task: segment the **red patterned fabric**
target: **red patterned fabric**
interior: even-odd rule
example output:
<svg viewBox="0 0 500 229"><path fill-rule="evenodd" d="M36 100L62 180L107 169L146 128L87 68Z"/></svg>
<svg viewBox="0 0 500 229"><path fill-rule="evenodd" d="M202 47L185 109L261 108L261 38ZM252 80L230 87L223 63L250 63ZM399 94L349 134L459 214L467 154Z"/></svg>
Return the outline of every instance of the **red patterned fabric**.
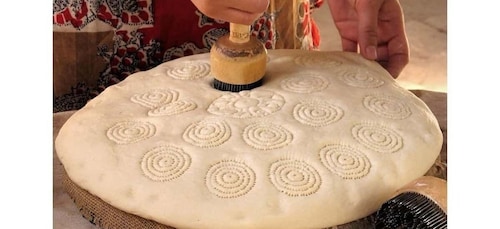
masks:
<svg viewBox="0 0 500 229"><path fill-rule="evenodd" d="M104 0L100 1L84 0L53 0L53 18L54 32L69 33L90 33L98 31L113 31L113 45L96 45L97 56L88 58L102 58L107 65L101 72L95 85L81 82L71 86L70 92L62 95L55 95L54 102L54 112L77 109L81 108L90 99L96 96L107 87L121 81L131 74L140 71L144 71L154 67L163 62L189 55L209 52L211 45L221 36L228 32L228 23L212 19L199 12L189 0ZM253 24L253 34L261 40L269 50L275 48L276 32L273 27L273 13L266 13ZM313 40L307 48L314 49L319 45L319 35L310 20L310 9L321 5L322 0L304 0L303 8L306 13L301 19L303 34L313 34Z"/></svg>
<svg viewBox="0 0 500 229"><path fill-rule="evenodd" d="M63 0L54 0L54 8L53 21L55 25L64 26L70 24L77 29L81 29L94 20L100 20L110 25L114 28L120 28L124 24L137 25L148 24L152 24L153 21L151 9L151 2L143 0L105 1L98 1L100 2L84 0L77 1Z"/></svg>

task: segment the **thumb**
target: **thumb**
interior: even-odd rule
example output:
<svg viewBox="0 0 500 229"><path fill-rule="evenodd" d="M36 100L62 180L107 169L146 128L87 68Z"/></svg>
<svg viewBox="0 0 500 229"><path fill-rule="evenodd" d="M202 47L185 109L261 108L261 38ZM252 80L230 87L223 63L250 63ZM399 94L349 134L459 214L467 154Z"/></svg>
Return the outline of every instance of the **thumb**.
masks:
<svg viewBox="0 0 500 229"><path fill-rule="evenodd" d="M377 59L377 54L378 36L377 32L378 26L378 14L384 0L358 0L353 3L358 15L358 42L360 47L360 51L363 56L368 59L373 60Z"/></svg>

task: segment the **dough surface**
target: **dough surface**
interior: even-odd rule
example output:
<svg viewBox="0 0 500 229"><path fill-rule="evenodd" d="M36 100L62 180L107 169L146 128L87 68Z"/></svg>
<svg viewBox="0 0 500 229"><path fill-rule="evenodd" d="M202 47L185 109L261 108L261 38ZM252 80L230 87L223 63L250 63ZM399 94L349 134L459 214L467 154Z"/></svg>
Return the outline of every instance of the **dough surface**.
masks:
<svg viewBox="0 0 500 229"><path fill-rule="evenodd" d="M424 174L432 166L440 151L443 139L436 119L424 102L397 84L387 72L374 62L365 60L359 54L339 52L316 52L296 50L270 50L263 86L252 90L238 93L224 92L213 89L211 85L213 78L210 74L209 54L199 54L170 61L150 70L133 74L119 84L109 87L70 118L61 129L55 143L57 154L72 181L118 209L177 228L323 228L350 222L371 214L399 188Z"/></svg>

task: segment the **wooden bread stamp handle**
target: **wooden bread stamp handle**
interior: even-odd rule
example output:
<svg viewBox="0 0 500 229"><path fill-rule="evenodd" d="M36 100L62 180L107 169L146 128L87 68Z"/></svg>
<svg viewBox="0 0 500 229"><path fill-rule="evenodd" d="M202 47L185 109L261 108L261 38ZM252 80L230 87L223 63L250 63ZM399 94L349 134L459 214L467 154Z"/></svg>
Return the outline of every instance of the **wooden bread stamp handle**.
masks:
<svg viewBox="0 0 500 229"><path fill-rule="evenodd" d="M250 41L250 25L246 25L240 24L230 23L230 34L229 38L231 42L240 43L246 43Z"/></svg>

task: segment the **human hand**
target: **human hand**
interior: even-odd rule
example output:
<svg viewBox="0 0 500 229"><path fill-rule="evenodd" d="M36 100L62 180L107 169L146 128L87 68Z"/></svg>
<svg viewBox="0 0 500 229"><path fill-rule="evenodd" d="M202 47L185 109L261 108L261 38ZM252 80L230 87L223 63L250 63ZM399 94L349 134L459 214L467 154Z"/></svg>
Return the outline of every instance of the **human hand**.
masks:
<svg viewBox="0 0 500 229"><path fill-rule="evenodd" d="M269 0L191 0L194 5L204 14L209 17L216 19L239 24L250 25L267 10L269 4Z"/></svg>
<svg viewBox="0 0 500 229"><path fill-rule="evenodd" d="M396 79L409 61L409 50L408 43L404 26L403 13L398 0L328 0L329 7L335 24L341 37L343 51L357 52L359 47L360 54L368 59L377 61Z"/></svg>

